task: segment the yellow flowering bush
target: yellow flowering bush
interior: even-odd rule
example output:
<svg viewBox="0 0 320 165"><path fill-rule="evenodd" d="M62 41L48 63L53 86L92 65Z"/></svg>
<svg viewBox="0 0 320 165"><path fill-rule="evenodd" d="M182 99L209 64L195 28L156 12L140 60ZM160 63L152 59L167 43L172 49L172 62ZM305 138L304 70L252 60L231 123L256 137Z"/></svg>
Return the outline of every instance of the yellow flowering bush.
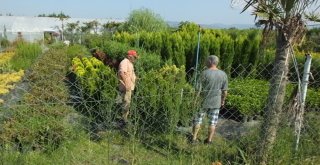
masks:
<svg viewBox="0 0 320 165"><path fill-rule="evenodd" d="M6 94L10 92L8 91L14 88L14 83L19 82L23 76L25 71L21 70L18 72L8 73L0 74L0 95Z"/></svg>
<svg viewBox="0 0 320 165"><path fill-rule="evenodd" d="M72 60L73 71L76 76L76 82L74 82L74 86L77 92L76 95L82 100L79 100L79 105L76 105L82 113L91 117L95 118L95 120L112 120L108 117L112 116L110 114L115 112L111 110L113 109L115 103L114 101L116 97L117 91L117 81L116 73L111 68L106 66L100 61L93 57L89 58L86 57L80 58L77 57Z"/></svg>
<svg viewBox="0 0 320 165"><path fill-rule="evenodd" d="M3 66L7 64L15 54L14 52L3 52L5 53L0 53L0 66Z"/></svg>

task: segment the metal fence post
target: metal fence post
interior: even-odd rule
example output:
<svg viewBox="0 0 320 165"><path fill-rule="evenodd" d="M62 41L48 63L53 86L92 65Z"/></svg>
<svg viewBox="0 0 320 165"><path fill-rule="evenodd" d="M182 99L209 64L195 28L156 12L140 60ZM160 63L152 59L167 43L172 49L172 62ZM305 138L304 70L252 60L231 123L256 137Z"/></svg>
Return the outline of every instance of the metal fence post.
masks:
<svg viewBox="0 0 320 165"><path fill-rule="evenodd" d="M197 79L198 65L199 56L200 48L200 42L201 32L201 28L199 24L198 40L197 48L196 59L195 75L195 88L197 85Z"/></svg>
<svg viewBox="0 0 320 165"><path fill-rule="evenodd" d="M307 90L309 79L310 74L310 70L312 58L310 54L307 54L306 57L306 61L304 67L303 77L302 82L302 103L305 103L306 96Z"/></svg>
<svg viewBox="0 0 320 165"><path fill-rule="evenodd" d="M297 136L295 148L296 152L298 149L299 142L300 140L301 128L303 120L305 102L306 98L307 89L309 81L310 69L311 65L311 61L312 59L310 54L306 54L306 62L305 60L303 75L301 87L301 93L300 97L298 101L300 102L300 111L299 109L296 115L295 124Z"/></svg>

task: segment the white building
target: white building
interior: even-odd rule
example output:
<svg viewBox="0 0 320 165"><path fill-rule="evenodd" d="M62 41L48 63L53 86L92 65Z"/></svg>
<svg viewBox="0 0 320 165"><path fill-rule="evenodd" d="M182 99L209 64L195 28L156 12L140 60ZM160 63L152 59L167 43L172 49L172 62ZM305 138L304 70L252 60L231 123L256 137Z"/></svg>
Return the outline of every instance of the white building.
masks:
<svg viewBox="0 0 320 165"><path fill-rule="evenodd" d="M11 41L15 40L18 36L20 33L25 40L33 42L34 41L43 40L44 34L44 32L60 33L62 28L62 23L58 18L46 17L32 17L12 16L0 16L0 38L4 37L6 35L8 40ZM99 22L100 24L104 24L110 22L122 22L125 20L113 19L95 19L75 18L69 18L63 21L64 26L68 23L76 23L78 20L81 27L82 26L84 22L89 22L95 20Z"/></svg>

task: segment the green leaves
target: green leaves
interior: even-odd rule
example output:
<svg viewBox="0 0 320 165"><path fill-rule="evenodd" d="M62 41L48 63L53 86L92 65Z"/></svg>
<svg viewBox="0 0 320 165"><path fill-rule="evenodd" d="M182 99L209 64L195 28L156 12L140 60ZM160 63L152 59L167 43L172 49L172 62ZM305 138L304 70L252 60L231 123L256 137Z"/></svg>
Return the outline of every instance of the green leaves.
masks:
<svg viewBox="0 0 320 165"><path fill-rule="evenodd" d="M108 86L112 86L116 87L117 80L116 75L112 69L106 66L100 61L95 58L91 57L91 58L84 57L82 58L74 58L72 61L73 68L74 72L77 76L77 78L80 82L79 86L84 93L89 93L87 94L93 95L97 93L102 92L104 92L100 90L107 89L104 87ZM105 82L109 82L112 84L105 84Z"/></svg>
<svg viewBox="0 0 320 165"><path fill-rule="evenodd" d="M158 70L150 71L144 74L138 82L136 92L138 98L133 101L138 107L138 113L137 119L139 122L140 132L149 133L161 133L170 132L174 130L179 120L191 120L190 111L196 110L195 108L191 109L187 109L186 102L192 102L191 99L186 101L184 93L184 88L188 89L188 85L185 79L185 68L183 67L179 68L174 65L167 65ZM161 130L157 129L161 127Z"/></svg>
<svg viewBox="0 0 320 165"><path fill-rule="evenodd" d="M231 81L230 82L230 89L228 92L229 94L227 98L227 105L231 109L236 109L242 114L248 116L256 115L263 110L263 108L265 105L266 100L268 93L268 83L267 81L251 79L235 79Z"/></svg>
<svg viewBox="0 0 320 165"><path fill-rule="evenodd" d="M264 80L250 79L235 79L231 80L229 84L229 88L227 100L227 109L234 109L238 111L243 115L248 116L256 115L260 114L263 110L266 104L266 100L268 96L269 86L269 82ZM320 91L310 88L307 93L306 106L308 110L319 110L320 100ZM287 102L289 98L293 90L293 85L291 84L286 87L286 96Z"/></svg>
<svg viewBox="0 0 320 165"><path fill-rule="evenodd" d="M298 0L281 0L281 3L282 7L287 14L292 11L297 1Z"/></svg>
<svg viewBox="0 0 320 165"><path fill-rule="evenodd" d="M39 44L33 43L29 43L21 41L22 42L17 42L17 47L15 51L15 54L12 59L11 57L10 63L13 70L18 71L21 69L25 70L26 69L30 67L35 61L38 56L39 56L41 52L41 48Z"/></svg>
<svg viewBox="0 0 320 165"><path fill-rule="evenodd" d="M138 42L140 47L148 51L161 56L161 62L180 66L184 65L188 71L195 66L199 28L198 25L190 23L182 23L181 27L176 32L142 32L134 34L130 34L126 32L118 33L115 36L115 40L119 42L124 42L134 47ZM220 58L222 69L226 70L228 73L232 66L238 67L239 64L248 65L247 59L252 57L251 63L254 64L258 63L257 55L258 57L259 42L261 41L259 30L239 30L233 29L229 30L201 29L200 48L199 68L203 68L207 55L216 55ZM243 38L247 38L246 42L237 42L238 36L243 36ZM239 58L243 57L243 60L232 60L235 54L240 55L235 58ZM105 44L107 48L112 41ZM120 48L120 46L115 46L115 49ZM234 51L235 47L237 47L237 52ZM105 50L113 50L108 48Z"/></svg>
<svg viewBox="0 0 320 165"><path fill-rule="evenodd" d="M311 12L312 13L307 13L305 14L305 18L310 21L316 22L320 22L320 14L319 13Z"/></svg>
<svg viewBox="0 0 320 165"><path fill-rule="evenodd" d="M156 31L162 31L167 29L169 27L168 26L164 20L157 14L150 10L145 8L140 8L142 9L134 10L130 13L130 14L128 19L125 25L125 31L134 32L132 33L143 31L151 32Z"/></svg>
<svg viewBox="0 0 320 165"><path fill-rule="evenodd" d="M254 5L258 3L258 0L250 0L246 2L248 3L246 4L241 12L242 13L248 9L249 7L256 6Z"/></svg>
<svg viewBox="0 0 320 165"><path fill-rule="evenodd" d="M77 102L73 103L78 111L90 118L95 119L95 122L102 121L109 122L113 120L112 118L116 112L114 109L115 105L115 100L117 95L118 79L114 70L106 66L100 61L93 57L88 58L84 57L82 58L75 58L72 60L73 70L76 76L76 82L72 82L76 89L74 95L78 98Z"/></svg>
<svg viewBox="0 0 320 165"><path fill-rule="evenodd" d="M276 20L280 21L283 23L286 19L290 19L298 15L302 15L312 8L317 8L319 7L318 0L249 0L245 6L242 12L246 11L249 7L253 7L254 9L254 15L261 17L265 19L266 18L269 20L274 22Z"/></svg>

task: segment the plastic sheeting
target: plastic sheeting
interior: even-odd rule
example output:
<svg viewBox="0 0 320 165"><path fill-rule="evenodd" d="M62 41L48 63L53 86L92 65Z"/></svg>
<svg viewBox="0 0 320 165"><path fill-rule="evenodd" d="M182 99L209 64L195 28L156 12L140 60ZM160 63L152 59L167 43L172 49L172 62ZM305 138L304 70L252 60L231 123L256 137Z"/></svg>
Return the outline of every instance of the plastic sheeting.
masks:
<svg viewBox="0 0 320 165"><path fill-rule="evenodd" d="M0 31L3 31L5 26L7 32L9 33L26 32L30 33L41 32L48 30L55 30L55 28L59 27L61 23L62 22L55 18L37 17L21 17L7 16L4 16L0 17Z"/></svg>
<svg viewBox="0 0 320 165"><path fill-rule="evenodd" d="M22 35L25 40L33 41L38 39L42 39L43 35L43 32L48 31L55 32L59 32L60 28L61 30L62 23L58 18L44 17L28 17L8 16L0 16L0 38L4 36L4 31L6 31L7 38L11 41L15 39L17 36L19 31ZM100 24L104 24L110 22L122 22L125 20L115 19L95 19L75 18L69 18L63 21L64 25L68 23L74 23L78 21L82 27L84 22L89 22L95 20L99 22Z"/></svg>

